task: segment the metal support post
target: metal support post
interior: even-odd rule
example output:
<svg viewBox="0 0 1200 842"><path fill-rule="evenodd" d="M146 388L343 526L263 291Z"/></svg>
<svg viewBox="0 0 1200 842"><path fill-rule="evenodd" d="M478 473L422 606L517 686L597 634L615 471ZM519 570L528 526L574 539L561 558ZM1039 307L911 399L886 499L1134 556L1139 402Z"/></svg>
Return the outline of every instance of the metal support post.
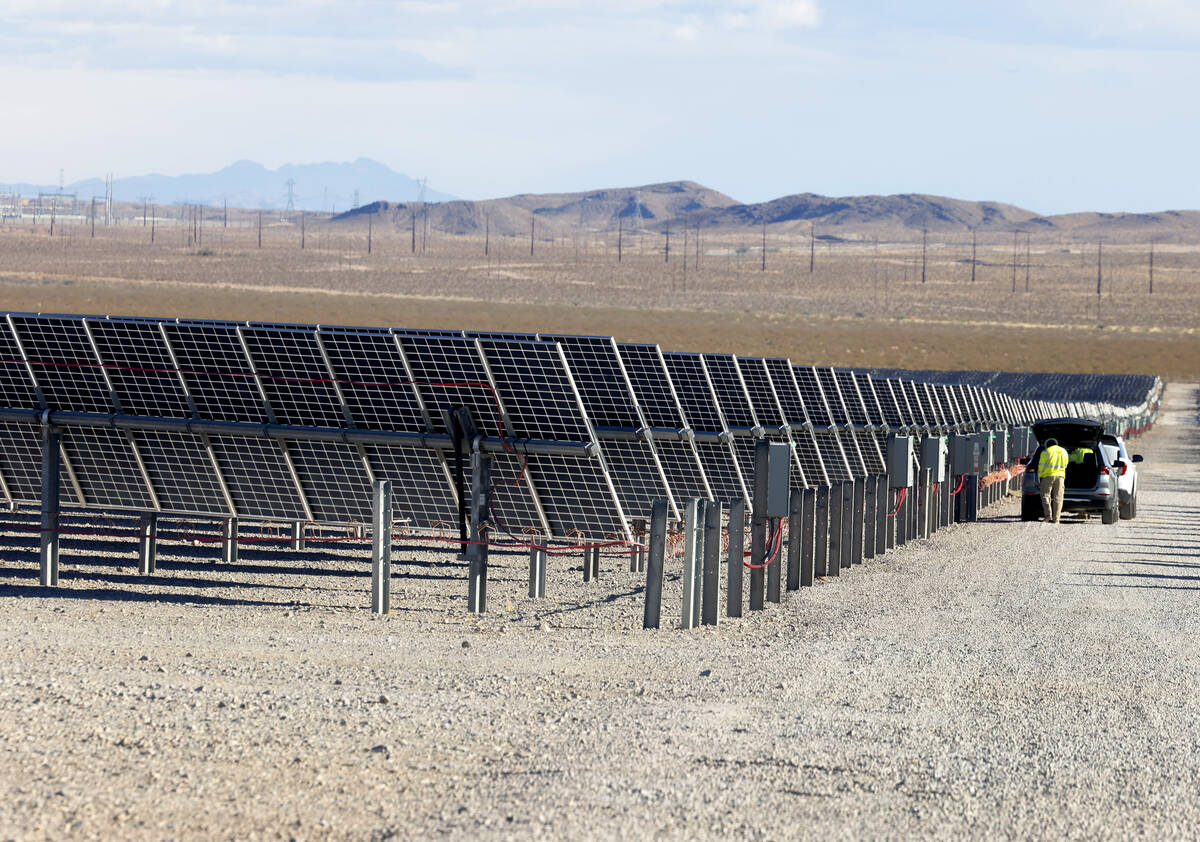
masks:
<svg viewBox="0 0 1200 842"><path fill-rule="evenodd" d="M371 608L373 614L380 615L391 614L391 590L390 586L391 570L392 500L391 482L386 480L376 480L373 485L372 530L372 585Z"/></svg>
<svg viewBox="0 0 1200 842"><path fill-rule="evenodd" d="M751 539L750 607L751 611L762 610L765 606L765 570L762 566L767 554L766 546L767 538L768 453L769 442L765 439L757 439L755 448L754 473L755 490L752 504Z"/></svg>
<svg viewBox="0 0 1200 842"><path fill-rule="evenodd" d="M943 527L950 525L953 521L953 512L952 508L954 498L951 493L953 489L952 483L948 479L941 484L941 523Z"/></svg>
<svg viewBox="0 0 1200 842"><path fill-rule="evenodd" d="M305 524L299 520L291 524L291 529L290 548L294 550L304 550L306 546L305 541L304 528Z"/></svg>
<svg viewBox="0 0 1200 842"><path fill-rule="evenodd" d="M888 539L889 518L887 516L889 511L888 502L890 497L888 476L884 474L875 478L876 485L875 538L875 553L876 557L884 555L889 546Z"/></svg>
<svg viewBox="0 0 1200 842"><path fill-rule="evenodd" d="M877 552L876 535L878 523L877 512L878 499L877 494L878 488L877 477L871 475L864 480L863 501L864 512L863 519L863 551L862 556L864 560L874 558Z"/></svg>
<svg viewBox="0 0 1200 842"><path fill-rule="evenodd" d="M912 488L905 489L898 489L894 495L895 499L893 506L896 512L892 519L894 530L894 545L899 547L908 541L908 508L912 495ZM903 491L903 497L900 496Z"/></svg>
<svg viewBox="0 0 1200 842"><path fill-rule="evenodd" d="M930 525L932 487L930 471L923 469L920 473L919 483L920 482L917 512L917 536L923 539L930 537L931 530Z"/></svg>
<svg viewBox="0 0 1200 842"><path fill-rule="evenodd" d="M707 500L700 498L693 498L686 501L684 515L684 553L682 587L682 604L681 627L689 630L700 624L700 570L702 563L704 528Z"/></svg>
<svg viewBox="0 0 1200 842"><path fill-rule="evenodd" d="M238 518L227 518L224 522L222 530L222 561L227 564L235 564L238 560L238 546L237 541L239 529L239 523Z"/></svg>
<svg viewBox="0 0 1200 842"><path fill-rule="evenodd" d="M814 551L815 547L814 536L816 524L816 507L817 491L813 489L806 489L802 492L802 510L801 514L802 524L800 559L801 570L800 585L806 587L813 586L815 578L815 566Z"/></svg>
<svg viewBox="0 0 1200 842"><path fill-rule="evenodd" d="M843 485L840 481L830 489L829 500L828 553L826 568L826 575L830 577L840 576L842 556L843 516L842 508L843 496Z"/></svg>
<svg viewBox="0 0 1200 842"><path fill-rule="evenodd" d="M801 582L801 550L804 536L802 519L803 499L803 490L791 490L789 505L787 554L787 577L786 588L790 591L798 590Z"/></svg>
<svg viewBox="0 0 1200 842"><path fill-rule="evenodd" d="M61 462L61 433L59 429L48 424L42 424L42 468L40 544L39 556L40 562L40 585L48 587L59 586L60 494L59 478Z"/></svg>
<svg viewBox="0 0 1200 842"><path fill-rule="evenodd" d="M585 549L583 553L584 575L584 581L589 582L593 580L598 580L600 569L600 547L596 546L592 546Z"/></svg>
<svg viewBox="0 0 1200 842"><path fill-rule="evenodd" d="M646 550L644 546L636 546L631 548L630 565L630 572L645 572L645 562ZM640 544L644 544L647 539L647 525L645 519L634 519L633 524L634 541Z"/></svg>
<svg viewBox="0 0 1200 842"><path fill-rule="evenodd" d="M643 626L644 629L658 629L660 625L660 615L665 553L668 505L666 499L653 502L648 540L647 572Z"/></svg>
<svg viewBox="0 0 1200 842"><path fill-rule="evenodd" d="M729 508L728 529L728 539L726 611L727 617L741 617L743 601L744 539L746 502L744 498L739 498L732 501Z"/></svg>
<svg viewBox="0 0 1200 842"><path fill-rule="evenodd" d="M469 613L480 614L486 612L486 603L488 564L487 527L490 508L492 456L476 448L471 455L472 479L471 483L470 540L467 550L469 565L468 608Z"/></svg>
<svg viewBox="0 0 1200 842"><path fill-rule="evenodd" d="M854 540L855 506L855 493L856 483L852 481L847 481L842 484L842 525L841 548L841 567L845 569L850 568L854 560L853 552Z"/></svg>
<svg viewBox="0 0 1200 842"><path fill-rule="evenodd" d="M815 504L815 519L814 542L815 558L814 567L816 576L827 576L829 563L829 539L831 486L819 486L816 491Z"/></svg>
<svg viewBox="0 0 1200 842"><path fill-rule="evenodd" d="M546 591L547 550L533 546L530 551L528 594L529 598L544 598Z"/></svg>
<svg viewBox="0 0 1200 842"><path fill-rule="evenodd" d="M152 575L156 570L157 542L157 533L158 517L157 513L149 513L141 519L139 526L139 544L138 555L140 575Z"/></svg>
<svg viewBox="0 0 1200 842"><path fill-rule="evenodd" d="M708 501L705 507L703 546L701 620L702 625L718 625L720 595L719 592L722 507L720 502Z"/></svg>
<svg viewBox="0 0 1200 842"><path fill-rule="evenodd" d="M851 561L855 564L862 564L864 557L866 518L866 490L869 479L855 479L852 490L853 496L853 520L852 527L853 531L851 549Z"/></svg>

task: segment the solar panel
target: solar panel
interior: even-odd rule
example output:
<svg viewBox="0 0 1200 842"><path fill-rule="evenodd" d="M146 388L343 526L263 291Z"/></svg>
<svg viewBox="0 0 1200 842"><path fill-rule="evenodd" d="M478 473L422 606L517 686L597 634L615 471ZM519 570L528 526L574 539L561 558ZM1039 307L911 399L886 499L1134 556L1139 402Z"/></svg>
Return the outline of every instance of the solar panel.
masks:
<svg viewBox="0 0 1200 842"><path fill-rule="evenodd" d="M816 370L813 366L795 366L794 371L794 376L811 420L816 427L831 427L834 423L823 392L818 382Z"/></svg>
<svg viewBox="0 0 1200 842"><path fill-rule="evenodd" d="M618 356L615 341L610 337L539 335L543 341L556 341L561 345L584 408L603 446L604 459L624 511L628 517L648 517L655 500L667 499L674 517L680 516L653 440L640 437L638 432L648 426L634 398L631 386Z"/></svg>
<svg viewBox="0 0 1200 842"><path fill-rule="evenodd" d="M699 497L715 499L692 439L686 435L688 427L660 351L657 345L636 343L618 343L617 348L643 416L654 432L655 444L672 490L684 499Z"/></svg>
<svg viewBox="0 0 1200 842"><path fill-rule="evenodd" d="M12 327L13 316L8 316L4 324L0 326L0 405L16 408L38 408L42 406L42 402L39 398Z"/></svg>
<svg viewBox="0 0 1200 842"><path fill-rule="evenodd" d="M826 476L833 482L852 480L855 474L839 431L833 426L825 426L815 429L815 438L825 469ZM818 411L835 423L846 424L845 420L840 420L844 415L831 373L824 369L813 369L815 388L815 401Z"/></svg>
<svg viewBox="0 0 1200 842"><path fill-rule="evenodd" d="M773 390L785 419L790 426L790 437L794 447L794 454L799 463L799 470L793 477L793 487L810 488L829 483L814 435L806 404L801 397L790 360L783 358L767 358L765 363Z"/></svg>
<svg viewBox="0 0 1200 842"><path fill-rule="evenodd" d="M36 426L0 423L0 475L4 475L6 487L15 501L33 502L40 500L42 465L40 432ZM81 505L69 480L64 462L60 470L60 497L64 505Z"/></svg>
<svg viewBox="0 0 1200 842"><path fill-rule="evenodd" d="M791 425L784 413L764 359L747 357L736 357L736 363L760 424L764 429L767 438L793 444ZM794 470L790 472L790 486L795 489L810 487L797 448L793 447L791 451Z"/></svg>
<svg viewBox="0 0 1200 842"><path fill-rule="evenodd" d="M163 327L168 345L179 367L184 387L192 397L198 417L221 421L269 422L263 395L259 388L235 327L198 323L176 324L166 323Z"/></svg>
<svg viewBox="0 0 1200 842"><path fill-rule="evenodd" d="M162 511L184 514L210 514L230 511L218 476L205 448L204 440L198 435L156 431L139 431L134 435Z"/></svg>
<svg viewBox="0 0 1200 842"><path fill-rule="evenodd" d="M237 512L240 516L282 520L314 520L301 497L289 465L279 442L222 435L211 437L211 445Z"/></svg>
<svg viewBox="0 0 1200 842"><path fill-rule="evenodd" d="M64 411L110 413L114 411L111 392L81 317L42 317L14 315L11 322L18 340L24 349L34 376L50 409Z"/></svg>
<svg viewBox="0 0 1200 842"><path fill-rule="evenodd" d="M126 414L182 418L191 417L193 413L158 323L145 321L97 320L88 324L121 412Z"/></svg>
<svg viewBox="0 0 1200 842"><path fill-rule="evenodd" d="M277 424L335 428L347 426L347 419L314 332L256 328L242 330L241 335L248 350L252 368L261 387L270 411Z"/></svg>
<svg viewBox="0 0 1200 842"><path fill-rule="evenodd" d="M385 332L323 330L318 336L355 428L370 430L391 430L416 433L433 430L432 424L428 422L396 339L392 334Z"/></svg>
<svg viewBox="0 0 1200 842"><path fill-rule="evenodd" d="M67 428L62 438L63 446L83 493L86 505L108 508L129 508L145 511L157 508L141 472L139 461L128 438L122 432L100 428Z"/></svg>
<svg viewBox="0 0 1200 842"><path fill-rule="evenodd" d="M680 352L667 352L663 357L686 421L698 436L705 437L695 442L695 447L715 498L721 500L748 499L749 495L738 464L733 442L720 411L715 394L700 355Z"/></svg>

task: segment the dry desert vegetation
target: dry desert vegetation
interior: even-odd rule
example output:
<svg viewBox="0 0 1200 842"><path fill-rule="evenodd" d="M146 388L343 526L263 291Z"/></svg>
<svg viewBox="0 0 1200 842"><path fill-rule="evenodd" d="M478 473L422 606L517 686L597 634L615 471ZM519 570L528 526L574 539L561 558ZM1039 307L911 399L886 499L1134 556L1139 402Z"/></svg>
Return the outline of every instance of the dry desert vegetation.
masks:
<svg viewBox="0 0 1200 842"><path fill-rule="evenodd" d="M1149 243L1129 237L1102 245L1060 236L1020 240L1015 261L1012 236L989 234L978 239L972 282L972 236L930 233L923 255L921 232L896 231L880 239L844 235L811 243L805 235L767 227L764 271L761 229L702 231L698 249L695 233L672 232L669 263L662 232L630 230L617 231L535 231L532 257L529 231L461 237L418 227L414 254L412 232L385 219L264 216L260 248L256 213L232 211L226 228L220 210L199 224L162 211L152 227L127 214L119 224L92 228L86 220L59 220L51 238L47 219L0 225L0 302L6 309L401 326L596 333L662 344L664 348L786 355L799 362L927 368L1150 372L1177 379L1200 375L1200 246L1181 239L1154 246L1154 295L1149 294ZM1096 296L1098 260L1102 263L1102 295Z"/></svg>

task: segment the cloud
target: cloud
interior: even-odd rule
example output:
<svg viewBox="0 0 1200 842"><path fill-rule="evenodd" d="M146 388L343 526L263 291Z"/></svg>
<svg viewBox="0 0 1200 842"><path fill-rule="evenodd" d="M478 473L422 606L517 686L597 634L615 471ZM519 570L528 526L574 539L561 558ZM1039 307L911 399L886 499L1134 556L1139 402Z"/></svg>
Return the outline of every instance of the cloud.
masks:
<svg viewBox="0 0 1200 842"><path fill-rule="evenodd" d="M814 28L820 24L820 12L814 0L782 0L778 2L766 2L760 4L762 14L775 25L791 28Z"/></svg>

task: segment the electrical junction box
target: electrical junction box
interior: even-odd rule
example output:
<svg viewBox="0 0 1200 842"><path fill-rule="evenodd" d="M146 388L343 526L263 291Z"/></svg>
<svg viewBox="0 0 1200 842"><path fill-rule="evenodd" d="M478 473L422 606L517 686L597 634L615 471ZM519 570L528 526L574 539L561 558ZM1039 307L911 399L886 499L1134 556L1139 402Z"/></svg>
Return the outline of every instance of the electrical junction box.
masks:
<svg viewBox="0 0 1200 842"><path fill-rule="evenodd" d="M932 482L944 482L947 478L947 453L948 447L946 437L938 436L928 436L921 441L921 464L922 470L930 471Z"/></svg>
<svg viewBox="0 0 1200 842"><path fill-rule="evenodd" d="M790 513L790 445L785 442L767 442L767 492L766 517L787 517Z"/></svg>
<svg viewBox="0 0 1200 842"><path fill-rule="evenodd" d="M994 433L993 441L992 464L1006 464L1009 460L1009 432L1007 428Z"/></svg>
<svg viewBox="0 0 1200 842"><path fill-rule="evenodd" d="M994 446L994 433L990 432L981 432L974 435L980 451L981 467L979 473L983 473L993 464Z"/></svg>
<svg viewBox="0 0 1200 842"><path fill-rule="evenodd" d="M950 436L950 447L952 471L955 476L982 474L981 453L977 436L959 434Z"/></svg>
<svg viewBox="0 0 1200 842"><path fill-rule="evenodd" d="M1032 450L1032 434L1031 429L1027 426L1019 426L1014 429L1014 441L1010 448L1014 456L1023 457L1029 456Z"/></svg>
<svg viewBox="0 0 1200 842"><path fill-rule="evenodd" d="M914 439L909 436L892 436L888 438L887 449L887 470L891 488L908 488L914 485L913 459L914 455Z"/></svg>

